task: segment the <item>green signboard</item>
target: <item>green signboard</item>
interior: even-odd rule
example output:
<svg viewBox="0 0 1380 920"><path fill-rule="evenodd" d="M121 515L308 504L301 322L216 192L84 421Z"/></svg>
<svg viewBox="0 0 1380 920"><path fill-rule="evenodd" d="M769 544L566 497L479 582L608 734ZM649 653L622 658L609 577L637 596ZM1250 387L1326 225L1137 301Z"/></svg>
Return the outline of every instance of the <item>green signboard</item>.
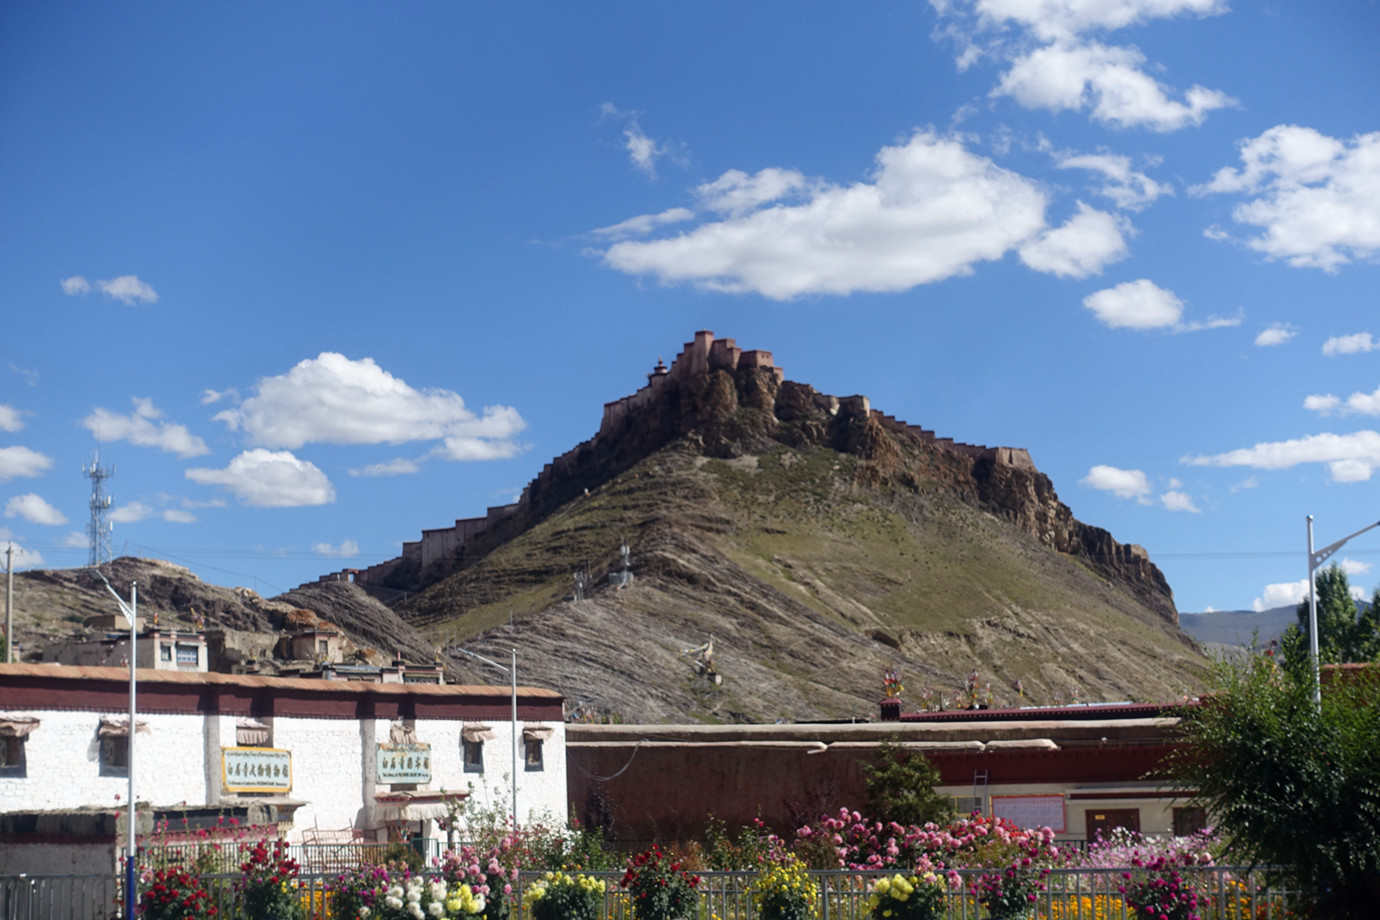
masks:
<svg viewBox="0 0 1380 920"><path fill-rule="evenodd" d="M431 782L431 754L430 745L425 743L379 743L377 747L377 782L381 784L422 784Z"/></svg>

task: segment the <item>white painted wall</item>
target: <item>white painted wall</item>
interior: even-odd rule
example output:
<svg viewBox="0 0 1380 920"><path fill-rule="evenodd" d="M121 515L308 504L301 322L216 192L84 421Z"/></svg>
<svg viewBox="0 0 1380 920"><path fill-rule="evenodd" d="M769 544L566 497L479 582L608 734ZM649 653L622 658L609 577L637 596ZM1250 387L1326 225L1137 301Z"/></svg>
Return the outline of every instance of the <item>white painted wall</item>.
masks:
<svg viewBox="0 0 1380 920"><path fill-rule="evenodd" d="M303 829L361 827L374 824L375 744L389 742L390 721L283 717L274 717L272 746L292 752L293 784L289 797L308 803L296 812L291 839L300 841ZM66 809L88 806L113 807L126 801L127 777L100 775L98 729L102 713L30 709L22 712L0 709L0 715L32 715L42 722L25 740L26 771L23 777L0 776L0 812ZM221 747L235 747L235 716L149 714L138 717L151 731L136 735L135 762L136 797L157 807L221 803ZM432 790L469 791L482 805L509 808L512 729L509 721L488 721L497 736L484 744L484 774L464 773L461 746L462 720L420 720L415 724L418 741L432 745ZM567 814L564 724L558 723L519 723L518 803L520 820L563 820ZM553 733L544 743L543 771L526 771L521 736L524 724L551 727Z"/></svg>
<svg viewBox="0 0 1380 920"><path fill-rule="evenodd" d="M986 790L987 797L1014 795L1064 795L1065 830L1057 835L1058 840L1084 840L1086 835L1086 813L1091 811L1095 813L1109 809L1139 809L1140 832L1146 835L1167 836L1173 833L1173 808L1186 805L1182 799L1175 800L1173 792L1165 792L1161 798L1113 797L1091 800L1070 798L1070 793L1089 792L1112 796L1118 791L1150 792L1158 789L1153 783L1134 788L1125 784L1103 787L1089 785L1073 787L1063 784L1043 783L989 785ZM970 797L973 793L972 785L960 786L938 786L936 791L945 796ZM991 813L990 801L984 811Z"/></svg>
<svg viewBox="0 0 1380 920"><path fill-rule="evenodd" d="M37 716L42 724L25 739L25 773L24 777L0 776L0 811L68 809L88 805L109 807L126 801L128 782L126 775L101 776L100 740L97 734L102 716L117 715L111 713L29 710L19 714ZM135 734L136 797L153 798L160 804L204 803L206 790L201 767L203 717L192 715L140 715L137 720L148 725L150 732Z"/></svg>

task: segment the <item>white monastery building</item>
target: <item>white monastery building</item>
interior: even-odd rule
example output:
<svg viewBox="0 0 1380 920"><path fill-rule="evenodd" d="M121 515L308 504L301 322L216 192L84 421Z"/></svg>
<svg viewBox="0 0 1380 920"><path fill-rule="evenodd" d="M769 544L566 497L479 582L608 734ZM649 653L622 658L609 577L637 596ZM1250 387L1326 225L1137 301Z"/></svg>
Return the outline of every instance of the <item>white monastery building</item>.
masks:
<svg viewBox="0 0 1380 920"><path fill-rule="evenodd" d="M196 811L270 825L292 843L332 834L372 841L437 835L437 823L461 797L500 813L511 811L513 743L517 738L517 802L520 821L565 816L567 793L562 697L551 690L518 686L514 721L511 687L284 678L142 668L138 670L134 756L136 801L152 817ZM123 834L122 816L128 789L129 669L28 663L0 665L0 863L9 872L110 872Z"/></svg>

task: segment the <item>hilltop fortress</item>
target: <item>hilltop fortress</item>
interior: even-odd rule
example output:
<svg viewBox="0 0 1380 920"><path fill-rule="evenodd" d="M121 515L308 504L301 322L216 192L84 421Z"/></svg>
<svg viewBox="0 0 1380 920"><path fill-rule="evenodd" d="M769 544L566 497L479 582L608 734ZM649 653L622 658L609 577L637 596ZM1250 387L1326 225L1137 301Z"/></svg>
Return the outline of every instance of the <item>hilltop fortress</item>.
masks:
<svg viewBox="0 0 1380 920"><path fill-rule="evenodd" d="M866 396L835 397L819 393L807 385L788 382L769 351L740 349L732 338L715 338L712 332L701 329L667 368L660 360L648 376L648 384L631 395L605 404L598 434L545 465L514 504L492 507L483 516L456 520L452 526L423 530L419 540L403 543L403 555L363 569L346 569L321 576L318 581L352 580L364 588L405 588L431 582L429 575L455 569L458 556L469 550L487 551L498 538L508 539L519 522L530 523L636 461L636 448L654 448L683 433L684 420L667 418L688 413L683 403L699 399L701 413L742 406L772 411L779 418L811 417L874 426L927 447L969 471L984 469L983 481L1036 478L1047 484L1025 449L963 444L873 410ZM1035 519L1018 521L1055 547L1063 541L1044 522ZM728 395L715 390L714 377L726 371ZM1115 544L1124 555L1145 558L1141 548ZM1007 470L1005 477L993 471Z"/></svg>

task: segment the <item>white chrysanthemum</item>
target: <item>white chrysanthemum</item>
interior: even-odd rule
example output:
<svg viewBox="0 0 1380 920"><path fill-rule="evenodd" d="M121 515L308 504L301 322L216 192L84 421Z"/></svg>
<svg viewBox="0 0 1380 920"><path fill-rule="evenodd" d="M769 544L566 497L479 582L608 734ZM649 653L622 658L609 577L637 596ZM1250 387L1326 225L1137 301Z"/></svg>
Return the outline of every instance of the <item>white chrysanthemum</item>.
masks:
<svg viewBox="0 0 1380 920"><path fill-rule="evenodd" d="M433 901L428 905L427 912L433 917L442 917L445 912L445 905L440 901Z"/></svg>
<svg viewBox="0 0 1380 920"><path fill-rule="evenodd" d="M385 897L385 905L391 909L396 910L401 908L403 904L402 899L390 894Z"/></svg>

